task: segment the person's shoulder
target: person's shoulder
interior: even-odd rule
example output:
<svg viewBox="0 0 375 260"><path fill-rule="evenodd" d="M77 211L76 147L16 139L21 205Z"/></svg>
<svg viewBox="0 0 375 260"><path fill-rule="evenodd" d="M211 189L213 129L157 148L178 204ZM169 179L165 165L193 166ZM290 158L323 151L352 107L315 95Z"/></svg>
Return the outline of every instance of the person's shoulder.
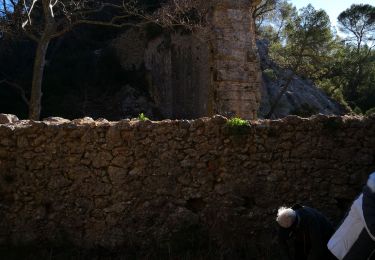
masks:
<svg viewBox="0 0 375 260"><path fill-rule="evenodd" d="M304 206L300 205L298 206L300 207L296 208L297 215L299 215L303 221L314 220L314 221L317 219L324 218L323 214L316 209L308 206L302 205Z"/></svg>

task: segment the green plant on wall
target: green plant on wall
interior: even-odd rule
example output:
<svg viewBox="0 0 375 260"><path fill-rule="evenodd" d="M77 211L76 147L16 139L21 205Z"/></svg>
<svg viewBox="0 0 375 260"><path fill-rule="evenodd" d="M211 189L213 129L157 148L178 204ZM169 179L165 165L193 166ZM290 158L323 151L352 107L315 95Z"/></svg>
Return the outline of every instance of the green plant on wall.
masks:
<svg viewBox="0 0 375 260"><path fill-rule="evenodd" d="M229 119L226 124L229 133L233 135L240 135L248 133L248 132L250 125L248 121L240 118L241 117L236 117Z"/></svg>
<svg viewBox="0 0 375 260"><path fill-rule="evenodd" d="M137 118L139 121L145 121L150 119L143 114L145 113L140 113Z"/></svg>
<svg viewBox="0 0 375 260"><path fill-rule="evenodd" d="M238 127L249 126L249 122L245 120L238 117L236 117L229 119L227 122L227 126L232 127Z"/></svg>

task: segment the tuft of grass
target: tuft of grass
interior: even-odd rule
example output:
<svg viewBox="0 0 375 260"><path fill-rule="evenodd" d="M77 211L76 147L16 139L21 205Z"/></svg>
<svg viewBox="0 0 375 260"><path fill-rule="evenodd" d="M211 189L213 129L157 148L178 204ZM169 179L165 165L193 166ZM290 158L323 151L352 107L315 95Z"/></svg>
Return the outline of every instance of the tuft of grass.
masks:
<svg viewBox="0 0 375 260"><path fill-rule="evenodd" d="M233 127L233 128L237 127L250 126L249 122L245 120L240 118L241 117L236 117L229 119L226 123L228 127Z"/></svg>
<svg viewBox="0 0 375 260"><path fill-rule="evenodd" d="M145 113L140 113L137 118L139 121L145 121L150 119L143 114Z"/></svg>
<svg viewBox="0 0 375 260"><path fill-rule="evenodd" d="M250 128L250 125L248 121L240 118L239 117L236 117L229 119L226 124L228 131L229 134L232 135L236 136L239 135L239 136L244 135L248 133Z"/></svg>

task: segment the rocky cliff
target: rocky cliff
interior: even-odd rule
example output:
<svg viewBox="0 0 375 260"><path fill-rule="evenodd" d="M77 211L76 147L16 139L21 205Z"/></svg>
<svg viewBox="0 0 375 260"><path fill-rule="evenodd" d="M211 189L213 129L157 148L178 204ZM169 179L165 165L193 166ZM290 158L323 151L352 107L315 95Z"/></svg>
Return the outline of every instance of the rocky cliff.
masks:
<svg viewBox="0 0 375 260"><path fill-rule="evenodd" d="M308 117L315 114L336 115L343 115L348 111L336 101L331 98L316 86L315 86L311 80L301 78L297 75L295 75L287 91L281 99L274 113L273 118L281 118L291 114ZM268 55L268 40L258 40L257 45L263 73L263 79L261 91L262 98L259 112L259 116L262 118L268 113L272 102L279 92L283 82L282 77L288 73L282 70L278 65L271 60Z"/></svg>

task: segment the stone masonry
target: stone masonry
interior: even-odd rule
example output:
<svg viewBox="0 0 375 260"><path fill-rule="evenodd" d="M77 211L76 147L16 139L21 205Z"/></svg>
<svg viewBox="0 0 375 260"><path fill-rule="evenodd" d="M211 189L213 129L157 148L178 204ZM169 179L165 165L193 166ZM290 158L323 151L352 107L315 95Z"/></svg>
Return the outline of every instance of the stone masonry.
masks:
<svg viewBox="0 0 375 260"><path fill-rule="evenodd" d="M150 92L161 112L164 117L171 118L186 119L219 114L230 116L239 116L246 119L256 119L260 103L260 94L261 74L258 55L256 51L254 22L250 11L258 1L240 0L235 1L229 0L209 0L211 6L206 27L200 31L192 34L181 34L175 33L160 36L150 41L145 52L145 65L150 75Z"/></svg>
<svg viewBox="0 0 375 260"><path fill-rule="evenodd" d="M186 119L197 118L208 115L209 105L209 86L211 81L210 54L207 44L200 38L189 35L171 34L173 35L159 37L148 42L148 47L145 53L145 65L149 72L149 92L161 114L164 118L171 118Z"/></svg>
<svg viewBox="0 0 375 260"><path fill-rule="evenodd" d="M315 207L326 214L336 223L342 218L348 206L359 192L369 173L375 170L375 118L318 116L308 119L290 117L275 121L251 121L249 126L229 128L224 117L215 116L191 121L186 120L176 121L166 120L158 122L130 120L111 122L87 118L70 121L60 118L50 118L41 122L14 120L0 126L0 245L52 245L67 244L81 248L133 249L146 254L154 248L164 249L171 254L201 245L207 253L207 248L216 248L220 258L240 249L248 255L248 259L278 259L274 236L274 219L277 207L298 202Z"/></svg>
<svg viewBox="0 0 375 260"><path fill-rule="evenodd" d="M261 74L258 56L255 43L255 29L251 9L258 1L239 0L239 1L224 0L222 1L216 1L210 23L212 27L213 69L213 87L214 97L213 104L215 113L231 116L239 116L246 119L256 119L261 97L260 94Z"/></svg>

